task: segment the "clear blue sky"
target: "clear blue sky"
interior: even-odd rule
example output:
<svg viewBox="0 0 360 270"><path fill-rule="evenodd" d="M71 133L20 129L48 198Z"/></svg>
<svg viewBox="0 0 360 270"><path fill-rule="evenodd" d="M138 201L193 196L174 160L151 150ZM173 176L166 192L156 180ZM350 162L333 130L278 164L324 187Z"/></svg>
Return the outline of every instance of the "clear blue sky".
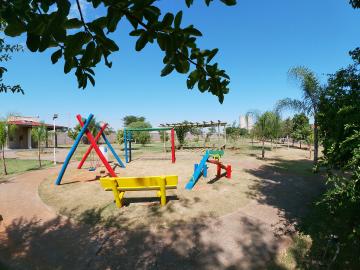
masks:
<svg viewBox="0 0 360 270"><path fill-rule="evenodd" d="M149 45L140 53L134 50L135 39L127 35L131 27L122 21L115 36L121 50L110 57L114 65L110 70L102 64L96 68L96 86L81 90L77 89L76 76L63 74L63 62L52 66L49 53L37 54L26 52L14 55L13 60L7 64L9 71L5 77L7 84L21 83L27 94L0 94L0 114L4 115L9 112L18 112L27 116L38 116L49 123L54 112L60 115L58 122L65 125L76 123L74 116L78 113L86 115L93 112L98 120L106 121L115 128L121 128L123 116L132 114L144 116L155 126L163 122L217 120L233 121L251 109L267 110L272 108L278 99L286 97L300 98L300 92L295 84L287 79L287 72L290 67L297 65L305 65L316 71L325 82L325 75L351 63L348 51L360 45L360 11L353 10L346 0L304 0L300 1L278 0L239 0L236 7L227 7L215 1L208 9L202 1L198 0L192 8L187 9L182 1L159 1L164 10L178 11L184 9L183 25L193 24L204 33L198 42L202 48L219 48L220 50L215 60L231 75L230 94L226 95L224 104L219 104L217 98L209 93L201 94L196 88L191 91L186 89L186 76L174 73L164 78L159 77L162 66L162 54L156 45ZM86 17L91 18L98 15L86 8ZM24 43L23 37L20 42Z"/></svg>

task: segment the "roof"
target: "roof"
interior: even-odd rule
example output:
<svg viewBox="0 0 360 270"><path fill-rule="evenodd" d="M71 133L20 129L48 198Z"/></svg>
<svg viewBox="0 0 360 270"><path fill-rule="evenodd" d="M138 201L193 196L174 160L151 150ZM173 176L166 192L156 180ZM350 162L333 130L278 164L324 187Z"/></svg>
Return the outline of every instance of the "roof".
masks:
<svg viewBox="0 0 360 270"><path fill-rule="evenodd" d="M23 120L13 120L11 121L7 121L8 124L19 126L30 127L34 127L44 125L48 128L53 128L53 125L35 121ZM55 125L56 129L61 129L66 127L57 125Z"/></svg>

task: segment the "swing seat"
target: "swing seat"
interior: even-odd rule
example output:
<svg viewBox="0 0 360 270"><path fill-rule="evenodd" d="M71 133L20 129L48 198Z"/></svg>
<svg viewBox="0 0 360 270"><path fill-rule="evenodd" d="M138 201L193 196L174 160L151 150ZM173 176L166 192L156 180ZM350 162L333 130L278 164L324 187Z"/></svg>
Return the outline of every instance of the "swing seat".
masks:
<svg viewBox="0 0 360 270"><path fill-rule="evenodd" d="M95 167L91 167L87 170L90 171L95 171L97 169Z"/></svg>

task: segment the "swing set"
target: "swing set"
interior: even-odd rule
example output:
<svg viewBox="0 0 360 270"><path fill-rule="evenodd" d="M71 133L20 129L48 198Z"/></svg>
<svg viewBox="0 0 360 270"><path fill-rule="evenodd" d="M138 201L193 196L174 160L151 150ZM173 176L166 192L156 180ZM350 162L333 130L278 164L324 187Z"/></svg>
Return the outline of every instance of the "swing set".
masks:
<svg viewBox="0 0 360 270"><path fill-rule="evenodd" d="M79 133L64 162L55 183L56 185L60 185L61 181L69 163L73 155L83 136L86 135L90 143L90 145L79 164L76 168L81 169L84 163L90 154L90 158L92 158L92 162L94 162L94 154L91 153L93 149L107 170L111 177L117 177L117 176L113 168L112 168L102 152L101 151L97 143L101 136L104 141L112 153L118 163L120 167L125 168L124 164L116 153L114 149L108 140L104 132L108 124L103 124L101 128L95 138L94 138L92 134L88 129L90 123L94 116L93 113L89 115L84 123L80 114L76 116L79 123L82 128ZM95 169L94 163L92 163L92 168L89 169L93 170Z"/></svg>

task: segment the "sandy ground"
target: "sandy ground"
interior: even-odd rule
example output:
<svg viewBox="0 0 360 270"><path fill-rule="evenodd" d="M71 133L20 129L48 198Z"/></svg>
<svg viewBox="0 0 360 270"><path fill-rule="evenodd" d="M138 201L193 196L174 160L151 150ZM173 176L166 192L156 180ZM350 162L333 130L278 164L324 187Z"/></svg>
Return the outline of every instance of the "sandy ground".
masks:
<svg viewBox="0 0 360 270"><path fill-rule="evenodd" d="M161 207L153 192L127 192L126 197L126 207L119 209L114 206L112 193L103 191L96 180L101 174L101 168L94 172L75 170L76 163L72 163L60 186L53 186L59 167L19 175L0 185L0 212L4 219L0 227L0 259L15 268L24 269L203 269L260 269L266 267L282 269L283 265L277 261L278 256L291 241L287 233L292 230L292 224L305 213L308 205L321 189L321 181L310 172L311 162L305 159L307 152L282 148L268 153L267 160L260 160L252 153L241 153L237 151L227 151L222 161L226 164L231 164L233 169L232 179L223 178L215 179L215 166L209 164L209 175L207 179L201 178L192 191L185 190L184 186L192 175L194 163L199 162L202 154L198 152L177 152L177 164L171 164L170 160L157 160L146 156L131 162L126 169L117 168L117 173L122 176L176 174L180 177L177 191L169 191L169 202L165 207ZM61 213L74 219L59 216ZM41 202L38 193L45 203Z"/></svg>

